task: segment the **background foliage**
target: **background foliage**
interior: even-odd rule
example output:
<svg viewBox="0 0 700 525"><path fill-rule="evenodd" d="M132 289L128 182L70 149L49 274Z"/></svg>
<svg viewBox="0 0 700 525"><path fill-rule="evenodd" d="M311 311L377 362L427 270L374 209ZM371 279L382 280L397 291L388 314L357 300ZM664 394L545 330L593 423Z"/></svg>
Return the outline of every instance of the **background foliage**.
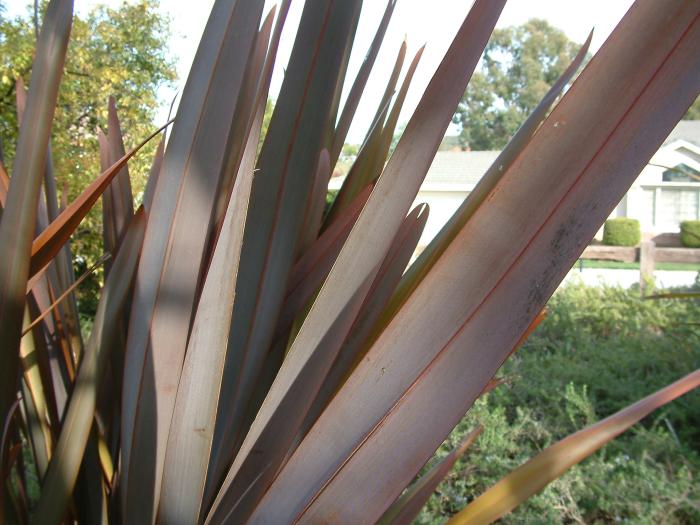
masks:
<svg viewBox="0 0 700 525"><path fill-rule="evenodd" d="M682 221L680 226L681 232L681 242L683 246L696 248L700 248L700 221L692 221Z"/></svg>
<svg viewBox="0 0 700 525"><path fill-rule="evenodd" d="M693 104L689 109L684 118L684 120L700 120L700 97L698 97Z"/></svg>
<svg viewBox="0 0 700 525"><path fill-rule="evenodd" d="M517 129L564 70L575 54L579 46L567 37L564 32L542 19L531 19L524 24L495 30L485 50L481 67L475 72L455 115L454 122L462 128L458 139L462 146L475 150L498 150L504 147ZM700 119L700 98L690 108L684 118L691 120Z"/></svg>
<svg viewBox="0 0 700 525"><path fill-rule="evenodd" d="M107 131L107 100L110 95L115 97L127 151L152 132L155 114L159 106L158 91L161 86L170 84L176 77L174 62L166 53L170 31L169 20L158 12L158 0L140 0L136 2L123 3L116 9L98 6L82 17L76 12L55 117L52 138L53 164L59 192L67 190L68 201L72 201L99 173L98 126ZM18 132L15 97L15 80L21 77L28 86L34 52L35 38L33 7L29 4L26 16L0 19L0 132L5 160L10 171ZM101 209L98 205L91 212L73 237L74 253L79 255L75 262L78 275L102 255ZM134 195L139 203L157 143L153 141L129 163L129 167ZM100 277L99 272L80 289L81 309L90 316L94 314ZM41 2L40 20L46 3Z"/></svg>
<svg viewBox="0 0 700 525"><path fill-rule="evenodd" d="M614 246L629 246L627 247L637 246L641 240L641 227L639 221L633 218L621 217L606 220L604 227L603 240L603 244Z"/></svg>
<svg viewBox="0 0 700 525"><path fill-rule="evenodd" d="M700 332L695 324L700 316L700 304L696 301L665 300L657 301L641 300L638 289L602 288L569 285L556 292L549 305L549 316L523 347L507 363L500 374L510 383L499 387L477 403L441 449L444 455L480 421L486 430L435 493L417 521L422 524L439 524L507 473L561 437L605 417L674 379L685 371L700 366ZM504 518L501 523L578 523L691 524L700 521L700 393L694 392L657 412L576 467Z"/></svg>
<svg viewBox="0 0 700 525"><path fill-rule="evenodd" d="M484 52L481 68L475 72L453 120L462 127L460 139L463 145L475 150L501 149L565 69L577 52L578 45L569 40L563 31L552 26L543 19L532 19L522 25L495 30Z"/></svg>

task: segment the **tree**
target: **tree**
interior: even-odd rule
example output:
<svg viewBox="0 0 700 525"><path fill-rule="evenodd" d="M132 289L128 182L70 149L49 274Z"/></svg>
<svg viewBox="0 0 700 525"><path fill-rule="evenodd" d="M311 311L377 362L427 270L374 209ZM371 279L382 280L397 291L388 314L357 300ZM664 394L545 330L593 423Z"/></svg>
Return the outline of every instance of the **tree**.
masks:
<svg viewBox="0 0 700 525"><path fill-rule="evenodd" d="M115 9L99 5L83 17L75 14L69 48L55 116L52 139L53 164L59 192L67 187L69 201L75 198L86 185L99 174L98 126L107 131L107 100L110 95L115 97L127 149L135 145L153 130L155 113L159 105L157 94L159 88L172 82L176 76L174 65L166 53L169 34L169 20L158 12L156 0L141 0L135 3L124 3ZM35 43L34 12L30 5L25 16L0 19L0 129L5 161L11 170L18 128L16 115L15 84L17 77L29 83ZM101 212L93 209L73 239L82 262L94 261L101 253ZM137 202L140 197L157 143L151 143L129 164L133 189Z"/></svg>
<svg viewBox="0 0 700 525"><path fill-rule="evenodd" d="M698 97L688 111L682 120L700 120L700 97Z"/></svg>
<svg viewBox="0 0 700 525"><path fill-rule="evenodd" d="M275 103L274 99L268 98L266 104L264 112L260 138L257 149L258 155L267 132L274 109Z"/></svg>
<svg viewBox="0 0 700 525"><path fill-rule="evenodd" d="M579 46L570 40L563 32L542 19L532 19L522 25L495 30L484 52L481 68L475 72L455 115L454 122L461 125L460 141L463 145L475 150L498 149L502 148L574 57Z"/></svg>
<svg viewBox="0 0 700 525"><path fill-rule="evenodd" d="M158 12L156 0L140 0L135 3L124 3L115 9L99 5L83 17L75 15L53 128L52 143L53 166L59 193L68 192L64 197L72 201L100 171L97 127L107 131L107 100L110 95L115 97L127 151L144 138L155 128L154 118L159 105L157 93L161 86L170 84L176 77L174 64L167 54L170 21ZM11 171L18 129L16 114L16 79L21 78L28 84L32 65L35 43L34 13L31 5L24 16L9 19L0 12L0 133L5 161ZM101 210L97 206L86 218L72 239L77 271L80 272L102 255ZM137 203L141 196L157 144L155 140L129 163L133 191ZM81 309L89 313L95 307L99 280L98 275L80 287ZM40 12L46 7L42 2Z"/></svg>
<svg viewBox="0 0 700 525"><path fill-rule="evenodd" d="M495 30L485 50L481 67L475 72L455 115L453 121L461 126L460 145L475 150L502 149L514 133L565 69L576 53L580 45L569 40L564 32L541 19L532 19L522 25ZM700 120L700 96L684 116L684 120Z"/></svg>

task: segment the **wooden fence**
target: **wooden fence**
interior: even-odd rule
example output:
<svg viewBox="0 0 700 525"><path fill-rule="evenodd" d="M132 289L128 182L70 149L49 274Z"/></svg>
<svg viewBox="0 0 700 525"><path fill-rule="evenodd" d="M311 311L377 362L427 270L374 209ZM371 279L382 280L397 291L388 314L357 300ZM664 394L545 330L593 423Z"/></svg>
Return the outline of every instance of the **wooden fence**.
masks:
<svg viewBox="0 0 700 525"><path fill-rule="evenodd" d="M700 264L700 249L668 247L657 247L653 241L644 241L637 247L624 247L597 245L588 246L579 258L586 259L628 262L640 262L640 283L643 287L647 279L652 279L656 263L677 263Z"/></svg>

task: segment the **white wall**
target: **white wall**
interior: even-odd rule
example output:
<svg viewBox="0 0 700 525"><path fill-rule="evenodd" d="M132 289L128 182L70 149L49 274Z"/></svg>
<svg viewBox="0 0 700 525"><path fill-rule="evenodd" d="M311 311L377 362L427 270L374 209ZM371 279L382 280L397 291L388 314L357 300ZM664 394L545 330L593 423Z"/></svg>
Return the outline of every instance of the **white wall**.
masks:
<svg viewBox="0 0 700 525"><path fill-rule="evenodd" d="M413 206L423 203L428 204L430 208L427 222L424 231L418 244L418 248L424 248L454 213L466 197L469 192L465 191L425 191L421 189L418 194Z"/></svg>
<svg viewBox="0 0 700 525"><path fill-rule="evenodd" d="M611 217L630 217L640 221L643 232L654 234L678 232L680 220L693 219L700 219L700 182L663 182L664 166L673 167L682 163L700 171L700 148L683 141L676 141L661 148L652 158L621 202L612 213ZM452 215L467 196L471 188L464 184L430 184L426 182L418 193L413 206L426 202L430 208L428 220L423 234L418 244L419 248L425 247ZM332 178L328 189L339 189L344 177ZM602 228L596 237L602 238Z"/></svg>
<svg viewBox="0 0 700 525"><path fill-rule="evenodd" d="M639 220L643 232L656 234L678 232L681 221L700 219L700 182L663 182L663 173L667 167L674 167L682 163L700 171L700 149L683 141L676 141L663 147L655 154L639 176L611 217L625 216Z"/></svg>
<svg viewBox="0 0 700 525"><path fill-rule="evenodd" d="M426 203L430 208L427 222L424 231L418 244L418 248L424 248L454 213L470 192L456 185L449 186L445 185L439 188L434 185L425 184L419 191L411 209L419 204ZM329 183L329 190L336 190L340 188L344 177L337 177L331 179Z"/></svg>

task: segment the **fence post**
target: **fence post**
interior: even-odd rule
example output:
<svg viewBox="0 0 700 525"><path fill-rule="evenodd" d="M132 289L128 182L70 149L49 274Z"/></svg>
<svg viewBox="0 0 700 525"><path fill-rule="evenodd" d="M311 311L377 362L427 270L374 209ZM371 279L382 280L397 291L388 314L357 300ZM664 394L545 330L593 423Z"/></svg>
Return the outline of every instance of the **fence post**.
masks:
<svg viewBox="0 0 700 525"><path fill-rule="evenodd" d="M645 241L640 244L639 260L640 264L640 287L643 293L649 283L654 283L655 253L655 243L652 241Z"/></svg>

